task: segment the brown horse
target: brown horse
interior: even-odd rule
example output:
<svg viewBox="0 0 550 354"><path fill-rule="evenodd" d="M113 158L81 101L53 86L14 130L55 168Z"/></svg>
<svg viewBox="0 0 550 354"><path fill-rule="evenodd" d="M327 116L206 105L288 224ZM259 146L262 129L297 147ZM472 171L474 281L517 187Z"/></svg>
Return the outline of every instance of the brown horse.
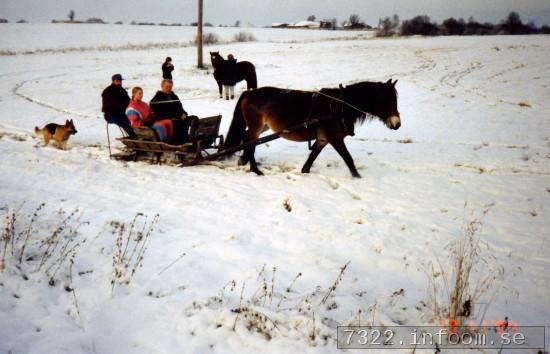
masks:
<svg viewBox="0 0 550 354"><path fill-rule="evenodd" d="M257 139L267 126L275 132L282 132L281 136L289 140L301 142L315 140L310 155L302 169L302 173L309 173L312 164L326 145L331 144L343 159L354 177L360 177L343 140L348 135L354 135L353 130L354 125L376 117L389 128L395 130L401 125L399 112L397 106L397 93L395 87L397 80L393 83L391 79L386 82L362 82L334 89L323 89L319 92L298 91L271 87L265 87L243 93L238 101L226 139L225 148L236 146L242 142ZM239 163L244 164L250 162L251 170L261 176L254 156L255 146L245 148ZM284 134L284 131L304 123L303 127Z"/></svg>

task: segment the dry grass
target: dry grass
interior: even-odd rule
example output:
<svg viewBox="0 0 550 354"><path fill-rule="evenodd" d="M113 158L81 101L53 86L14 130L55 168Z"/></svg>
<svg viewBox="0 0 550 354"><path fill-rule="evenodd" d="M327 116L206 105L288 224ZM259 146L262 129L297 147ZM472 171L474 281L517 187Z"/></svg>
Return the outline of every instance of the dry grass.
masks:
<svg viewBox="0 0 550 354"><path fill-rule="evenodd" d="M341 268L334 281L325 289L319 286L310 292L302 293L294 290L296 284L302 277L302 272L298 273L288 284L281 286L279 280L277 267L267 268L265 263L258 272L255 280L238 283L234 280L229 281L220 291L218 296L210 298L204 303L195 302L184 311L191 317L201 311L222 311L234 315L228 319L216 323L217 328L225 326L236 332L256 333L268 341L276 337L290 338L303 338L312 346L323 346L336 341L335 330L327 324L335 322L329 316L334 311L339 308L338 299L335 294L341 282L348 267L349 261ZM360 316L364 311L360 310L355 314L350 314L353 318L345 322L354 323L360 320ZM374 319L374 315L369 307L366 313Z"/></svg>
<svg viewBox="0 0 550 354"><path fill-rule="evenodd" d="M257 40L255 36L251 33L242 31L237 33L233 36L233 41L236 42L252 42Z"/></svg>
<svg viewBox="0 0 550 354"><path fill-rule="evenodd" d="M26 280L30 274L43 273L48 277L50 285L54 286L58 274L64 269L68 261L72 264L81 245L85 243L85 239L80 238L79 228L88 223L79 221L79 208L74 209L71 213L67 213L63 210L58 210L53 217L59 221L48 221L43 214L45 205L41 203L30 216L23 214L18 210L9 209L6 213L0 243L0 271L6 271L19 274ZM50 225L56 225L51 232ZM49 225L44 225L46 221Z"/></svg>
<svg viewBox="0 0 550 354"><path fill-rule="evenodd" d="M112 221L113 232L116 236L116 248L112 260L111 291L113 296L117 284L130 284L135 274L142 264L150 239L150 237L159 218L158 213L149 223L146 218L148 217L139 212L129 224Z"/></svg>
<svg viewBox="0 0 550 354"><path fill-rule="evenodd" d="M149 42L137 44L130 43L119 45L109 45L87 46L56 48L45 48L19 51L5 50L0 50L0 56L28 55L41 54L47 54L70 53L78 52L79 53L95 51L107 52L132 50L133 51L139 51L157 49L161 49L184 48L194 46L193 41L181 42Z"/></svg>
<svg viewBox="0 0 550 354"><path fill-rule="evenodd" d="M440 261L439 257L425 265L429 282L427 303L432 309L432 320L447 321L460 325L465 324L466 320L474 318L474 307L483 299L490 301L496 290L496 283L503 274L503 269L496 261L495 257L489 254L490 246L481 239L483 223L478 219L474 219L463 225L463 234L445 248L448 252L446 263ZM484 217L489 209L483 212Z"/></svg>
<svg viewBox="0 0 550 354"><path fill-rule="evenodd" d="M218 35L215 33L209 32L211 33L204 33L203 36L203 44L206 45L220 44L220 39ZM198 39L199 38L195 37L195 45L198 41Z"/></svg>

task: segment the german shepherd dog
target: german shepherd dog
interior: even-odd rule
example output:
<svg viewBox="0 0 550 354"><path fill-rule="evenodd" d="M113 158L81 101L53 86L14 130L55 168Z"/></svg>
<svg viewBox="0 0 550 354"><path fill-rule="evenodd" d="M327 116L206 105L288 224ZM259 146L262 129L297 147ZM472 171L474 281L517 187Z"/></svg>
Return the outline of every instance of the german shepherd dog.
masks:
<svg viewBox="0 0 550 354"><path fill-rule="evenodd" d="M50 123L46 125L41 129L35 126L35 134L42 134L44 141L44 146L47 146L52 138L56 141L57 146L61 149L66 150L67 145L70 135L75 135L77 132L72 120L66 120L65 125L61 125L54 123Z"/></svg>

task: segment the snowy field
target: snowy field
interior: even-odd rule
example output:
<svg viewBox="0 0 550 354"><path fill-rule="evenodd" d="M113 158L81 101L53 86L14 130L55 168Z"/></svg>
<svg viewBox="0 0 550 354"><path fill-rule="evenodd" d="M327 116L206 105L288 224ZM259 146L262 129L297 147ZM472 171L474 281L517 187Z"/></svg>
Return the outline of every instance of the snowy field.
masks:
<svg viewBox="0 0 550 354"><path fill-rule="evenodd" d="M147 101L159 87L161 62L169 54L175 62L175 89L187 111L200 116L223 114L221 131L226 134L236 101L219 100L211 73L194 69L196 48L188 47L124 50L126 44L189 42L194 37L191 27L49 25L1 25L0 51L17 55L0 55L0 205L4 229L11 211L18 215L16 231L26 232L35 208L45 203L33 225L22 265L9 252L0 275L0 353L335 353L337 324L424 325L438 322L431 316L429 263L450 263L448 245L462 235L464 226L474 219L481 220L485 271L492 266L502 270L475 308L474 320L498 321L506 317L522 326L550 324L550 209L550 36L441 37L379 40L354 32L248 29L259 41L206 47L205 54L211 49L256 63L259 85L312 90L367 80L397 79L402 128L392 132L379 122L365 123L346 142L363 179L352 179L344 163L332 148L325 149L307 176L299 172L308 154L307 145L281 140L259 147L256 155L266 176L258 177L236 163L236 159L188 168L109 160L100 94L113 73L123 73L126 87L142 86ZM117 255L117 224L130 223L137 213L159 219L149 237L142 264L125 284L117 279L112 290L113 255ZM40 244L77 208L63 232L81 242L73 260L55 264L55 255L40 268ZM73 119L78 130L65 151L43 146L33 127ZM213 28L227 42L238 30ZM142 228L144 218L139 216L135 229ZM57 267L52 286L47 281Z"/></svg>

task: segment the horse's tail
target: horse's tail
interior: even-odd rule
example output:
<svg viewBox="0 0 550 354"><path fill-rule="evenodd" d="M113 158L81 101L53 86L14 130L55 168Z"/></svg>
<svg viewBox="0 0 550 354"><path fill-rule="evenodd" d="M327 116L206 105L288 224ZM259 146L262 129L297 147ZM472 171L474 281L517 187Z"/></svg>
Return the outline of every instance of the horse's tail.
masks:
<svg viewBox="0 0 550 354"><path fill-rule="evenodd" d="M232 121L225 139L224 148L228 148L236 146L242 143L245 135L246 129L246 122L243 114L242 107L242 102L247 93L248 92L244 92L240 97L236 105Z"/></svg>

